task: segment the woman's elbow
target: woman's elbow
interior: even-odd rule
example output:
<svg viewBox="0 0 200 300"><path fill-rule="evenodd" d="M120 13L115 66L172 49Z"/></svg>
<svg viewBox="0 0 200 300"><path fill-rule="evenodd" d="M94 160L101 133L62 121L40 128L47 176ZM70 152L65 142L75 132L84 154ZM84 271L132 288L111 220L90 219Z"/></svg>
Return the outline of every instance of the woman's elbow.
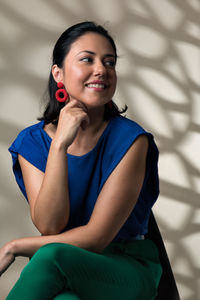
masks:
<svg viewBox="0 0 200 300"><path fill-rule="evenodd" d="M56 235L61 233L65 229L67 225L66 223L62 224L44 224L44 221L42 224L39 222L37 222L33 219L32 218L33 223L37 229L41 234L42 235L46 236L49 235Z"/></svg>
<svg viewBox="0 0 200 300"><path fill-rule="evenodd" d="M59 230L56 228L37 228L41 234L41 235L45 236L52 235L56 235L61 233L62 231L63 230Z"/></svg>

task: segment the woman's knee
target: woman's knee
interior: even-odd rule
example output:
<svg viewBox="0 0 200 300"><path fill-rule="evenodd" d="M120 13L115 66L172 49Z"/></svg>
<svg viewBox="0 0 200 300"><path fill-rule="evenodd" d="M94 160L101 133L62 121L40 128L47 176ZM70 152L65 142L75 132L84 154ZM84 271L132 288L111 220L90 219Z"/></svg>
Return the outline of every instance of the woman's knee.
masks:
<svg viewBox="0 0 200 300"><path fill-rule="evenodd" d="M50 263L54 263L56 262L57 264L65 262L65 264L70 264L77 260L77 258L80 254L80 252L85 250L78 247L69 244L61 243L51 243L43 246L37 251L31 259L31 260L36 261L40 263L46 262Z"/></svg>
<svg viewBox="0 0 200 300"><path fill-rule="evenodd" d="M71 270L75 270L73 268L83 262L83 257L88 257L87 251L78 247L69 244L59 243L51 243L43 246L35 253L28 264L24 269L23 273L32 273L39 269L46 273L55 272L59 271L60 272L70 274Z"/></svg>
<svg viewBox="0 0 200 300"><path fill-rule="evenodd" d="M44 261L53 262L59 258L60 257L63 246L63 244L59 243L51 243L47 244L38 249L38 250L31 259L32 260L36 260L41 262L42 263Z"/></svg>
<svg viewBox="0 0 200 300"><path fill-rule="evenodd" d="M37 251L32 257L27 265L26 265L21 274L23 276L25 276L30 273L33 274L39 270L46 273L51 272L55 269L57 269L57 263L59 259L60 255L60 249L62 244L58 243L51 243L43 246L37 250Z"/></svg>

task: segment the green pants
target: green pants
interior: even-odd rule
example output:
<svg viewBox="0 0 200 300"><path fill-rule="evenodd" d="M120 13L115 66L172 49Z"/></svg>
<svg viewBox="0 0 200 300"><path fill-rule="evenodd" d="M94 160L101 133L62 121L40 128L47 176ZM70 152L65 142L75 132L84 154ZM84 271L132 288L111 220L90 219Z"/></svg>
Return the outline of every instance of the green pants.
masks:
<svg viewBox="0 0 200 300"><path fill-rule="evenodd" d="M162 271L160 266L157 248L151 240L136 240L138 241L120 242L113 242L100 254L95 253L69 244L57 243L48 244L42 247L37 251L23 270L20 277L6 299L7 300L79 300L123 300L150 300L154 299Z"/></svg>

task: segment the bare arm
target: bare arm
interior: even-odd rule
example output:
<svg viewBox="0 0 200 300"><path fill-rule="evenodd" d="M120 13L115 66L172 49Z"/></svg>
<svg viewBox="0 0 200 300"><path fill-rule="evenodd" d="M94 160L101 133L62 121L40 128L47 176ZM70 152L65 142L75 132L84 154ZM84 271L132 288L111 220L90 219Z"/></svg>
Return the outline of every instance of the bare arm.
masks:
<svg viewBox="0 0 200 300"><path fill-rule="evenodd" d="M53 142L52 144L49 153L45 174L32 165L21 156L19 154L19 162L21 167L27 195L29 201L32 220L34 224L43 235L58 233L67 225L70 207L69 206L68 183L68 172L66 151L58 147Z"/></svg>
<svg viewBox="0 0 200 300"><path fill-rule="evenodd" d="M19 155L19 162L21 167L26 190L30 206L31 216L34 224L43 235L56 234L60 233L68 223L70 209L69 204L68 181L67 148L73 141L82 122L89 122L87 114L83 105L77 101L71 101L62 109L59 118L59 120L55 136L52 141L48 157L45 174L39 170Z"/></svg>
<svg viewBox="0 0 200 300"><path fill-rule="evenodd" d="M12 262L14 257L19 255L26 256L31 256L43 245L54 242L59 242L71 244L92 251L100 253L113 239L125 222L132 211L136 203L143 183L146 165L146 157L148 146L147 137L141 135L135 142L121 161L109 177L104 185L95 205L91 218L87 225L78 227L60 234L55 235L18 239L11 242L0 250L0 273L4 271L6 267L1 265L2 261L1 257L9 257L8 261Z"/></svg>

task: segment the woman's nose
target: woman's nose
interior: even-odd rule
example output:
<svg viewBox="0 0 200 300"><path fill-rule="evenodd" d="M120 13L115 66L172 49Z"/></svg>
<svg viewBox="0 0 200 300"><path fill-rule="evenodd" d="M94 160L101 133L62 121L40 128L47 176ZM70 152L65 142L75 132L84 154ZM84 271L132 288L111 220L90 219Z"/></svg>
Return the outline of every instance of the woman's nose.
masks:
<svg viewBox="0 0 200 300"><path fill-rule="evenodd" d="M106 69L103 63L101 62L97 62L95 65L94 72L96 76L101 76L105 75L106 71Z"/></svg>

